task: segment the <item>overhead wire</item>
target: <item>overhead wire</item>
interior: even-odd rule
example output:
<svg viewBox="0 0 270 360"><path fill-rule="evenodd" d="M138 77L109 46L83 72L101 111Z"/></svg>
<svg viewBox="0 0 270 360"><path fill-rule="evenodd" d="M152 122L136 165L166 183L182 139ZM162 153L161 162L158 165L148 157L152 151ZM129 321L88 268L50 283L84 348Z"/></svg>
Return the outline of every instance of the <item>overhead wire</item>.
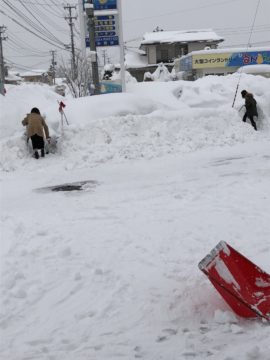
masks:
<svg viewBox="0 0 270 360"><path fill-rule="evenodd" d="M41 62L31 65L32 67L25 66L18 64L15 62L14 62L7 58L8 59L6 59L9 64L16 67L16 68L20 69L31 70L33 72L39 73L38 72L40 71L36 70L33 70L32 66L33 67L41 65L46 64L47 64L47 60L46 62Z"/></svg>
<svg viewBox="0 0 270 360"><path fill-rule="evenodd" d="M62 3L61 8L61 12L59 7L59 10L58 8L59 4L58 4L52 0L47 0L45 1L49 1L51 6L55 6L56 7L56 11L58 11L58 15L65 16L64 11L64 7Z"/></svg>
<svg viewBox="0 0 270 360"><path fill-rule="evenodd" d="M43 18L41 19L48 24L50 26L51 26L54 31L65 31L67 30L61 27L60 29L59 24L57 24L52 19L52 14L51 12L49 17L48 14L44 12L44 10L46 11L48 10L37 8L37 6L33 5L29 5L29 8L37 15ZM57 15L56 15L57 17L59 16ZM62 16L61 17L62 19Z"/></svg>
<svg viewBox="0 0 270 360"><path fill-rule="evenodd" d="M183 13L206 8L210 7L219 6L225 4L234 2L235 3L237 1L242 1L240 0L227 0L217 3L215 3L207 4L190 8L188 8L180 10L176 10L171 12L163 13L158 15L154 15L150 16L137 18L125 21L123 22L126 23L136 22L138 21L151 19L156 18Z"/></svg>
<svg viewBox="0 0 270 360"><path fill-rule="evenodd" d="M250 43L254 27L258 12L258 11L260 4L261 0L258 0L256 8L255 13L252 24L248 41L247 46L247 51L250 44ZM238 89L240 84L242 73L243 68L241 68L237 85L234 98L233 101L232 107L234 107L235 102L238 91Z"/></svg>
<svg viewBox="0 0 270 360"><path fill-rule="evenodd" d="M37 34L32 30L27 27L19 22L19 21L15 19L11 16L6 13L5 11L1 10L0 11L1 13L6 16L11 20L18 25L23 28L30 33L53 46L63 50L68 50L63 46L59 46L61 45L56 44L49 40L45 38L44 37Z"/></svg>
<svg viewBox="0 0 270 360"><path fill-rule="evenodd" d="M38 11L41 12L42 12L41 9L46 12L51 16L53 16L59 19L60 18L64 18L64 13L60 13L54 10L51 10L51 5L47 4L49 5L46 7L42 7L37 4L30 4L31 8L32 7L38 8ZM43 15L44 17L44 12Z"/></svg>
<svg viewBox="0 0 270 360"><path fill-rule="evenodd" d="M41 53L47 52L48 51L41 50L32 46L27 42L22 39L17 35L14 35L12 32L8 31L8 40L13 41L18 47L23 48L23 47L28 49L34 52Z"/></svg>
<svg viewBox="0 0 270 360"><path fill-rule="evenodd" d="M24 3L27 4L32 4L44 7L46 6L47 7L52 6L52 4L44 3L37 2L31 1L27 1L23 0ZM58 4L53 4L53 6L60 7L62 7L62 5ZM20 0L16 0L14 1L18 1Z"/></svg>
<svg viewBox="0 0 270 360"><path fill-rule="evenodd" d="M64 18L64 14L60 10L64 7L52 0L44 0L36 2L21 0L16 0L20 7L16 6L9 0L3 0L4 5L8 9L0 10L2 14L8 17L12 21L29 33L33 35L58 49L64 50L70 52L70 48L49 30L50 27L55 31L68 32L63 28L59 28L59 25L54 22L51 15L53 15L59 18ZM32 56L36 55L40 58L40 53L38 49L30 49L26 46L23 48L20 44L16 43L16 39L12 38L9 48L11 49L15 47L16 51L21 55L17 56L23 57L27 55ZM78 38L80 34L77 27L75 35ZM54 7L54 12L51 11L51 7ZM44 56L48 56L46 52L45 52ZM9 14L11 11L14 15ZM45 22L47 26L43 26Z"/></svg>
<svg viewBox="0 0 270 360"><path fill-rule="evenodd" d="M33 21L17 8L12 5L8 0L3 0L4 3L18 16L25 21L27 25L31 27L40 34L45 37L49 40L54 42L58 44L59 45L64 45L61 40L58 39L48 30L46 28L31 12L27 8L26 6L26 9L35 20L39 22L39 24L38 24Z"/></svg>

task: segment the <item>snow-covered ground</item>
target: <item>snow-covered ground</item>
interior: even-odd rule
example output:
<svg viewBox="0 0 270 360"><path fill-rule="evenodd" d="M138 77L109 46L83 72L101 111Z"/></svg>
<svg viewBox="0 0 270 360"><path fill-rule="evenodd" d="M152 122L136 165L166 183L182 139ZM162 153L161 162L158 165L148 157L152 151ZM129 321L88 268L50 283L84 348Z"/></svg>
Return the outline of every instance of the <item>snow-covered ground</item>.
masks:
<svg viewBox="0 0 270 360"><path fill-rule="evenodd" d="M238 76L210 77L193 82L129 84L128 93L78 99L66 99L65 112L70 123L61 135L57 100L61 99L46 86L26 85L8 88L6 98L0 98L1 115L0 154L1 207L0 360L117 360L121 359L170 360L208 359L221 360L270 360L270 326L260 320L246 320L235 316L198 267L198 263L219 241L223 239L270 274L270 231L270 152L270 79L243 74L239 90L246 89L255 95L260 109L259 131L255 132L249 124L242 123L240 107L243 103L239 93L233 109L232 104ZM59 136L59 152L38 160L33 159L25 146L21 119L35 105L46 117L52 134ZM84 191L54 192L40 188L91 179Z"/></svg>

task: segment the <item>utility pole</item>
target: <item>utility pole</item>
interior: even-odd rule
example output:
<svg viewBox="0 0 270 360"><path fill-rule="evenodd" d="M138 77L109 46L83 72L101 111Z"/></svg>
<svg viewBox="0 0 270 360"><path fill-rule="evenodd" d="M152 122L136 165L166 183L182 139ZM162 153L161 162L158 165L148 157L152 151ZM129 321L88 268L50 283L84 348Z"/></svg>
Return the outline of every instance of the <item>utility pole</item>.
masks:
<svg viewBox="0 0 270 360"><path fill-rule="evenodd" d="M120 56L121 74L122 92L126 92L126 88L125 71L125 53L123 35L123 31L122 12L122 0L117 0L118 7L119 21L119 34L120 52Z"/></svg>
<svg viewBox="0 0 270 360"><path fill-rule="evenodd" d="M72 9L76 9L76 6L67 4L64 8L66 10L68 10L69 15L64 18L67 20L70 27L71 39L71 49L72 57L71 61L72 77L73 81L76 77L76 72L77 74L76 67L75 55L74 36L73 26L74 26L73 20L77 19L77 16L72 16Z"/></svg>
<svg viewBox="0 0 270 360"><path fill-rule="evenodd" d="M86 53L86 40L85 42L86 34L86 20L84 10L84 3L82 0L78 0L78 14L80 27L81 39L81 47L82 55L83 59L87 60Z"/></svg>
<svg viewBox="0 0 270 360"><path fill-rule="evenodd" d="M97 54L95 40L95 28L94 11L94 7L93 0L86 0L84 4L85 9L87 17L87 24L89 35L90 47L91 57L92 71L92 75L94 87L94 95L96 95L100 94L100 89L99 74L98 67Z"/></svg>
<svg viewBox="0 0 270 360"><path fill-rule="evenodd" d="M0 94L5 95L5 90L4 86L5 80L5 72L4 61L3 50L2 41L7 39L5 38L8 38L2 35L5 33L6 27L4 26L0 26Z"/></svg>
<svg viewBox="0 0 270 360"><path fill-rule="evenodd" d="M50 52L52 56L51 65L52 75L53 81L53 85L55 85L55 76L56 72L55 69L55 65L57 64L56 60L55 62L56 50L51 50Z"/></svg>
<svg viewBox="0 0 270 360"><path fill-rule="evenodd" d="M104 66L106 65L107 51L106 49L102 49L102 53Z"/></svg>

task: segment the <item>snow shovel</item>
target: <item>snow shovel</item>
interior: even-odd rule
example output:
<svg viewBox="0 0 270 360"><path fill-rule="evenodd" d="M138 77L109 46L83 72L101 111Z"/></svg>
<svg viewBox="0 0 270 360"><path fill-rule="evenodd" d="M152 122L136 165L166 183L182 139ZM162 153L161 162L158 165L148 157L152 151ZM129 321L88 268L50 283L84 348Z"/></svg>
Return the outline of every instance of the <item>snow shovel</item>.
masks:
<svg viewBox="0 0 270 360"><path fill-rule="evenodd" d="M209 279L220 294L236 314L242 317L249 318L262 318L270 321L270 275L265 272L230 246L226 242L222 241L198 264L199 268Z"/></svg>

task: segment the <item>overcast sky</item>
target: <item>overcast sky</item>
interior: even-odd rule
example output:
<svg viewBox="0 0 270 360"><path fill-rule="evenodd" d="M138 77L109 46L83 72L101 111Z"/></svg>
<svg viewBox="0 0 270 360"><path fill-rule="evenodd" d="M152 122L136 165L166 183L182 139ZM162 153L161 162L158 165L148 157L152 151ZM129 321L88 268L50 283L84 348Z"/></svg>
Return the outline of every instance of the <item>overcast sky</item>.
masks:
<svg viewBox="0 0 270 360"><path fill-rule="evenodd" d="M179 30L211 28L226 39L222 46L247 46L250 36L250 32L254 22L254 28L251 38L251 44L255 46L270 46L270 0L191 0L187 1L181 0L122 0L124 37L128 46L136 46L136 42L128 42L132 40L139 41L145 32L149 32L158 26L165 30ZM3 42L5 60L22 70L28 68L47 69L51 60L50 50L57 50L58 64L63 56L69 56L68 52L60 50L66 44L70 44L70 32L69 27L64 17L68 13L63 9L63 0L0 0L0 26L7 26L6 35L8 39ZM77 46L79 46L80 31L78 20L75 20L75 31ZM46 27L50 34L46 33L46 39L53 43L49 44L33 34L41 36ZM68 4L78 4L77 0L70 0ZM30 33L17 22L31 30L34 34ZM39 30L35 29L38 22ZM73 10L73 16L77 12ZM28 19L24 20L25 14ZM257 15L255 20L256 11Z"/></svg>

